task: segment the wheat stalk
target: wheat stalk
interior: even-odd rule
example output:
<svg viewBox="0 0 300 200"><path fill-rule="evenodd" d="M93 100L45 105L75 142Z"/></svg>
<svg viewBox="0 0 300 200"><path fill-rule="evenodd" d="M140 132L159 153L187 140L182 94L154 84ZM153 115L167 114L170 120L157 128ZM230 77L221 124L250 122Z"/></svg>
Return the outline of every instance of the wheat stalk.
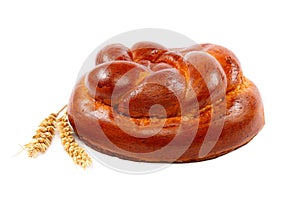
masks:
<svg viewBox="0 0 300 200"><path fill-rule="evenodd" d="M68 122L68 119L66 114L65 114L60 118L58 120L58 127L60 138L66 152L67 152L74 162L76 164L84 168L85 168L91 165L92 161L91 159L84 149L76 142L72 133L73 132L71 127Z"/></svg>
<svg viewBox="0 0 300 200"><path fill-rule="evenodd" d="M37 157L39 153L43 153L47 150L51 143L55 134L57 116L58 116L60 112L66 108L66 106L65 106L57 113L52 113L39 124L38 129L37 129L35 134L30 142L24 145L24 149L28 152L28 156L31 157Z"/></svg>

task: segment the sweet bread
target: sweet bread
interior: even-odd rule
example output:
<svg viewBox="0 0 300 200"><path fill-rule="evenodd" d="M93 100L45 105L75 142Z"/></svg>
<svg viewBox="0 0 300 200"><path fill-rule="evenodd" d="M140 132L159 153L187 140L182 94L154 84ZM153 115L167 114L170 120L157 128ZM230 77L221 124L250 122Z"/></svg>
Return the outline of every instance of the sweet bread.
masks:
<svg viewBox="0 0 300 200"><path fill-rule="evenodd" d="M244 77L238 60L234 54L226 48L212 44L199 44L184 48L169 49L159 44L151 42L140 42L133 45L130 49L121 44L111 44L101 49L97 55L94 68L86 74L76 83L70 99L67 113L70 123L81 140L94 149L103 153L122 158L136 161L159 162L187 162L207 160L227 153L249 142L262 128L264 124L264 114L262 101L257 87L248 79Z"/></svg>

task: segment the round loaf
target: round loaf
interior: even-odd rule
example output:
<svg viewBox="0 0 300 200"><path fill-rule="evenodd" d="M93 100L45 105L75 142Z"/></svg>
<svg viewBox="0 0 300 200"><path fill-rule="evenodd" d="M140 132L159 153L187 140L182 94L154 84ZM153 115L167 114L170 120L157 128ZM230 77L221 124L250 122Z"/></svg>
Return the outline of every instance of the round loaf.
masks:
<svg viewBox="0 0 300 200"><path fill-rule="evenodd" d="M137 161L158 162L187 162L207 160L227 153L249 142L262 128L264 124L263 104L257 87L251 81L244 77L238 60L234 54L226 48L212 44L204 44L183 48L169 49L159 44L151 42L140 42L133 45L131 49L120 44L109 45L100 50L95 61L95 68L83 76L80 81L76 84L71 96L68 108L68 115L70 123L81 140L94 149L100 152L121 158Z"/></svg>

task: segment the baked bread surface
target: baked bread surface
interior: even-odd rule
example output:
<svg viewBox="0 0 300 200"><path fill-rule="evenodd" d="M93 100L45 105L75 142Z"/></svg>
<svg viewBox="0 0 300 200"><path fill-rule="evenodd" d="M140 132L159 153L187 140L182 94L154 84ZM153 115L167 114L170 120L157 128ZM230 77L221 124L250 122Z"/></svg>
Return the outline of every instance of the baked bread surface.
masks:
<svg viewBox="0 0 300 200"><path fill-rule="evenodd" d="M234 54L226 48L212 44L205 44L195 45L185 48L169 49L159 44L151 42L138 42L129 49L121 44L109 45L100 50L95 61L95 68L83 76L75 86L70 99L68 110L68 115L70 123L78 135L87 145L100 152L126 159L138 161L157 162L187 162L207 160L227 153L247 143L262 129L264 122L263 104L258 89L251 81L244 77L238 60Z"/></svg>

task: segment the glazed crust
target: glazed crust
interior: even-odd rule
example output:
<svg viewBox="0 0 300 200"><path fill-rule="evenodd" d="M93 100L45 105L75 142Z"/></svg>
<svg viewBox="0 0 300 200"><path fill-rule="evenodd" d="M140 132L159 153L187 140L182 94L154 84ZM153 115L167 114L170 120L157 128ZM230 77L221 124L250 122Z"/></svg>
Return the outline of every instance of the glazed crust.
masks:
<svg viewBox="0 0 300 200"><path fill-rule="evenodd" d="M108 80L99 78L95 81L93 77L101 72L91 72L87 74L76 84L70 99L68 110L68 115L70 123L79 137L88 145L98 151L121 158L138 161L155 162L190 162L211 159L227 153L249 142L262 128L264 124L263 104L257 87L249 80L243 76L239 62L232 52L221 46L209 44L195 45L191 47L173 50L154 43L138 43L131 48L131 50L121 45L115 46L109 46L100 51L96 60L96 68L105 69L105 73L113 77ZM113 67L103 68L109 61L116 65L124 65L129 66L127 62L138 63L138 70L130 76L134 82L126 82L126 87L116 92L117 101L111 101L112 94L114 89L118 90L115 85L118 80L113 80L117 75L121 77L130 70L122 70L129 67L122 67L121 71ZM196 75L192 57L196 56L196 62L203 62L208 67L200 70L205 70L205 74ZM156 80L163 82L164 77L175 77L176 84L170 86L168 82L162 85L168 88L160 88L154 84ZM160 112L161 107L155 111L153 115L148 111L155 102L155 98L159 98L158 103L164 108L164 112ZM213 79L208 78L214 73L217 75L219 85L210 86ZM172 91L176 95L175 99L168 91ZM138 95L134 96L138 91L143 91ZM151 90L153 87L160 91ZM190 52L200 53L195 55ZM211 70L215 66L215 71ZM195 107L195 98L197 102Z"/></svg>

